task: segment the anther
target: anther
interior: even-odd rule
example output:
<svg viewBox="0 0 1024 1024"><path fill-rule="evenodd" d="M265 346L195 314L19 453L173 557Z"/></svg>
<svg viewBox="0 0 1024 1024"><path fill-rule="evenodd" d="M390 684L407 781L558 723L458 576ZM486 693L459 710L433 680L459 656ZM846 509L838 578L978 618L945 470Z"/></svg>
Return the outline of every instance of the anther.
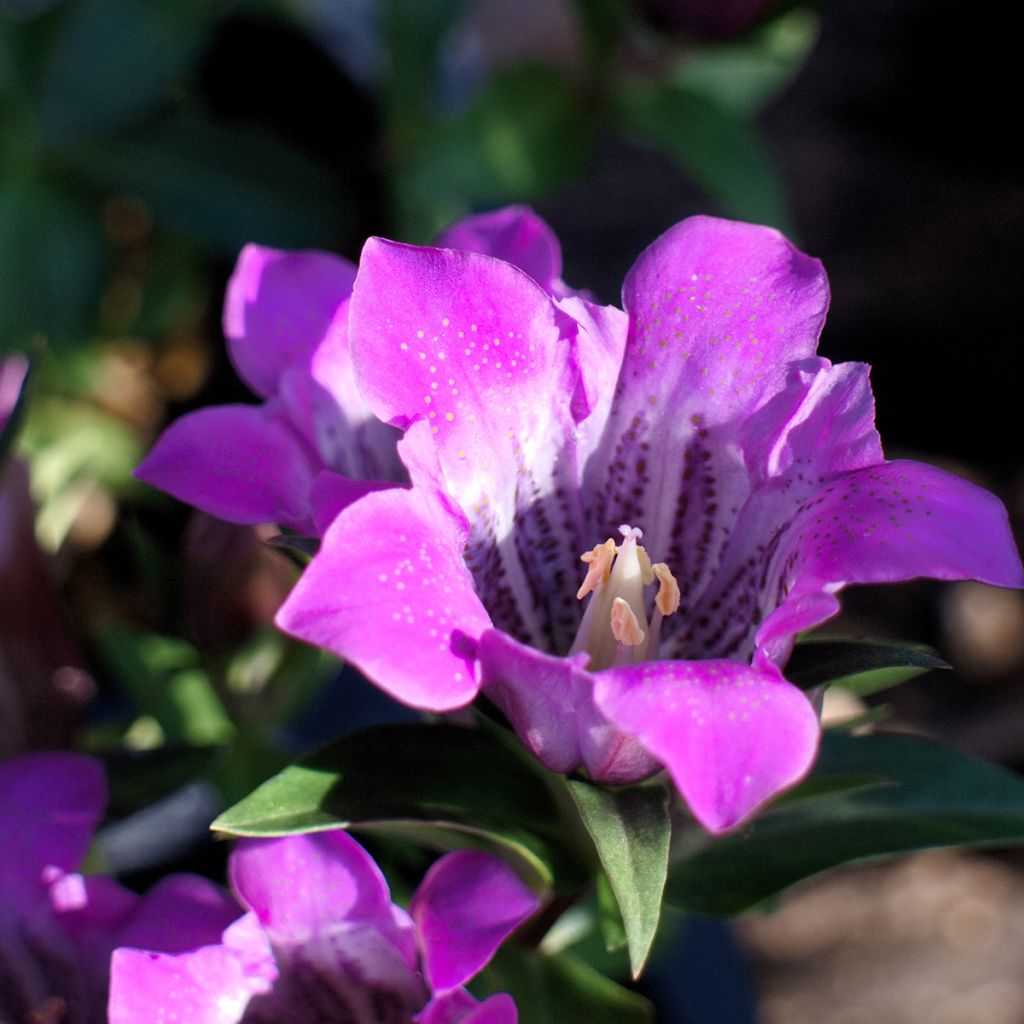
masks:
<svg viewBox="0 0 1024 1024"><path fill-rule="evenodd" d="M656 608L665 616L670 615L678 610L681 598L680 589L676 579L665 563L656 563L651 567L652 581L655 576L659 582L659 588L655 600Z"/></svg>
<svg viewBox="0 0 1024 1024"><path fill-rule="evenodd" d="M588 564L587 574L577 593L576 597L580 600L588 594L607 582L616 553L616 547L614 541L610 538L602 544L596 545L591 551L585 552L580 556L582 561Z"/></svg>
<svg viewBox="0 0 1024 1024"><path fill-rule="evenodd" d="M616 641L626 646L634 647L640 645L645 640L645 633L639 623L636 615L628 602L620 597L616 597L612 605L610 617L611 630Z"/></svg>

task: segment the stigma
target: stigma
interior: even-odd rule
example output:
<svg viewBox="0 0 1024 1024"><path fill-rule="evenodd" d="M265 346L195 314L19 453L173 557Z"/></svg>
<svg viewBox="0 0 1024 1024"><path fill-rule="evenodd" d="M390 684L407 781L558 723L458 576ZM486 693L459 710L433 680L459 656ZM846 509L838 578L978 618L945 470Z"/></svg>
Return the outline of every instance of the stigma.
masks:
<svg viewBox="0 0 1024 1024"><path fill-rule="evenodd" d="M656 655L663 618L677 611L680 601L680 591L674 576L664 563L652 564L646 550L638 543L643 535L639 528L623 524L619 529L623 539L619 545L611 537L580 556L587 565L586 575L576 595L581 600L589 596L589 601L570 653L587 652L590 657L588 668L593 671L615 666L649 660ZM658 586L649 620L647 611L645 588L657 582Z"/></svg>

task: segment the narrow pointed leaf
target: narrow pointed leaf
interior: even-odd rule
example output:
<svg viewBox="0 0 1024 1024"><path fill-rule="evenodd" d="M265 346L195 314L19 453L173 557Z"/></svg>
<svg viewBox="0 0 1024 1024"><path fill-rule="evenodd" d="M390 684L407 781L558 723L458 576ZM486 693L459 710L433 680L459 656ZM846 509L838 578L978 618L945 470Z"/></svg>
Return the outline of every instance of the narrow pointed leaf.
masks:
<svg viewBox="0 0 1024 1024"><path fill-rule="evenodd" d="M619 908L627 939L633 976L638 978L650 951L660 918L661 900L668 868L668 857L671 826L668 810L668 794L662 786L639 786L613 790L570 779L567 785L594 844Z"/></svg>
<svg viewBox="0 0 1024 1024"><path fill-rule="evenodd" d="M888 688L933 669L949 669L950 665L944 661L930 648L923 645L871 639L822 639L809 639L797 644L784 670L786 678L802 689L810 689L822 685L838 685L858 695L864 695Z"/></svg>
<svg viewBox="0 0 1024 1024"><path fill-rule="evenodd" d="M373 727L343 736L273 777L214 821L214 831L243 836L280 836L342 827L383 829L431 845L446 845L456 832L460 845L467 845L467 837L499 848L533 870L544 884L571 889L584 883L587 874L567 845L555 796L541 772L506 744L476 729L416 723Z"/></svg>
<svg viewBox="0 0 1024 1024"><path fill-rule="evenodd" d="M668 904L693 913L737 914L809 877L849 863L935 847L999 847L1024 845L1024 780L1010 772L917 737L894 735L853 736L826 732L817 768L811 777L830 780L821 796L776 804L743 830L713 839L694 831L680 845L680 857L671 867L665 893ZM843 791L835 790L835 779L848 775L855 783Z"/></svg>

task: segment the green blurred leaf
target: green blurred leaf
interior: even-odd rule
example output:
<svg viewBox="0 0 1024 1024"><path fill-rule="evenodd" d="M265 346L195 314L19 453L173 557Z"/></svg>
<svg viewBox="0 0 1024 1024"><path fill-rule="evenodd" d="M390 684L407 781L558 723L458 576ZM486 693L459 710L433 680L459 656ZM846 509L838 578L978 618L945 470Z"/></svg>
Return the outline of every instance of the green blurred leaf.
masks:
<svg viewBox="0 0 1024 1024"><path fill-rule="evenodd" d="M475 836L516 857L546 883L562 891L580 887L588 876L571 846L554 793L541 772L514 747L478 730L439 724L402 724L369 728L339 738L275 776L220 816L211 827L216 831L243 836L278 836L341 827L382 828L431 843L442 833Z"/></svg>
<svg viewBox="0 0 1024 1024"><path fill-rule="evenodd" d="M634 81L620 86L616 96L616 112L623 131L656 147L671 157L712 197L718 200L727 214L740 219L772 225L792 235L788 202L772 157L753 126L745 119L715 100L690 88L671 83L659 85L643 81Z"/></svg>
<svg viewBox="0 0 1024 1024"><path fill-rule="evenodd" d="M708 97L723 107L749 119L775 99L789 84L803 65L818 37L819 20L817 14L804 7L787 12L751 32L731 41L691 48L672 77L677 85Z"/></svg>
<svg viewBox="0 0 1024 1024"><path fill-rule="evenodd" d="M197 116L175 116L124 137L78 147L65 153L69 166L105 192L122 192L139 198L165 226L189 235L233 257L247 241L288 248L331 245L351 219L347 196L340 193L329 171L282 140L256 128L216 123Z"/></svg>
<svg viewBox="0 0 1024 1024"><path fill-rule="evenodd" d="M845 791L770 808L745 829L713 839L694 830L680 845L680 856L670 869L665 899L674 906L694 913L731 914L746 910L806 878L851 862L928 848L954 846L991 847L1024 844L1024 780L1007 771L917 737L890 735L858 737L826 732L813 778L878 777L883 783L858 785Z"/></svg>
<svg viewBox="0 0 1024 1024"><path fill-rule="evenodd" d="M439 50L445 38L461 17L466 6L466 0L384 0L381 7L389 64L385 85L384 108L387 116L389 145L394 147L400 161L412 150L416 149L430 130L438 78Z"/></svg>
<svg viewBox="0 0 1024 1024"><path fill-rule="evenodd" d="M804 690L823 685L837 685L859 695L865 695L887 688L934 669L950 669L950 665L937 656L934 650L924 645L873 639L821 638L812 637L797 644L785 669L786 678Z"/></svg>
<svg viewBox="0 0 1024 1024"><path fill-rule="evenodd" d="M34 491L44 502L52 500L78 479L97 482L117 493L137 487L130 474L142 457L142 446L137 434L122 421L85 401L77 401L58 396L39 394L30 407L26 420L23 444L32 461Z"/></svg>
<svg viewBox="0 0 1024 1024"><path fill-rule="evenodd" d="M186 75L198 58L205 39L196 18L179 24L168 15L169 5L137 0L91 0L73 5L48 56L38 109L39 125L45 144L60 146L111 133L130 126L156 111L168 96L173 85Z"/></svg>
<svg viewBox="0 0 1024 1024"><path fill-rule="evenodd" d="M537 199L568 180L583 167L591 142L591 129L568 80L555 69L533 65L518 65L498 73L460 116L439 121L408 165L399 169L398 189L404 219L419 237L427 238L468 207Z"/></svg>
<svg viewBox="0 0 1024 1024"><path fill-rule="evenodd" d="M38 334L58 343L81 339L92 321L105 261L104 243L99 223L91 213L67 195L40 184L0 182L0 353L25 347Z"/></svg>
<svg viewBox="0 0 1024 1024"><path fill-rule="evenodd" d="M224 743L234 736L234 728L209 679L199 666L198 655L190 645L179 639L143 633L118 625L107 625L96 630L93 639L98 653L110 672L132 698L140 711L153 717L159 723L167 742L201 746Z"/></svg>
<svg viewBox="0 0 1024 1024"><path fill-rule="evenodd" d="M633 977L639 976L652 946L660 917L662 897L667 872L671 824L668 812L668 793L662 785L636 786L618 789L609 789L574 780L567 780L567 786L596 848L619 908L628 943Z"/></svg>
<svg viewBox="0 0 1024 1024"><path fill-rule="evenodd" d="M617 984L568 952L550 956L538 950L527 950L506 942L489 967L470 987L482 996L508 991L515 1000L521 1022L532 1024L640 1024L655 1024L654 1008L644 997Z"/></svg>

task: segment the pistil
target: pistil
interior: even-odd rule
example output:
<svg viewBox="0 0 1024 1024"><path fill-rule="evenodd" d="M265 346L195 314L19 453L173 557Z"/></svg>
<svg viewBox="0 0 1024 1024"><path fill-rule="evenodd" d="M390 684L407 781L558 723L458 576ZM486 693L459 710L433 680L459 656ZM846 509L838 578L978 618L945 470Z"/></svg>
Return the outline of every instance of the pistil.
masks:
<svg viewBox="0 0 1024 1024"><path fill-rule="evenodd" d="M638 542L643 537L640 529L623 524L620 529L623 539L619 546L610 538L581 556L581 560L588 564L587 574L577 594L578 599L591 596L570 653L585 651L590 655L589 669L594 670L646 660L656 652L663 618L679 607L679 589L671 572L663 562L652 565L646 551ZM644 598L644 588L656 580L659 584L652 618L649 623Z"/></svg>

